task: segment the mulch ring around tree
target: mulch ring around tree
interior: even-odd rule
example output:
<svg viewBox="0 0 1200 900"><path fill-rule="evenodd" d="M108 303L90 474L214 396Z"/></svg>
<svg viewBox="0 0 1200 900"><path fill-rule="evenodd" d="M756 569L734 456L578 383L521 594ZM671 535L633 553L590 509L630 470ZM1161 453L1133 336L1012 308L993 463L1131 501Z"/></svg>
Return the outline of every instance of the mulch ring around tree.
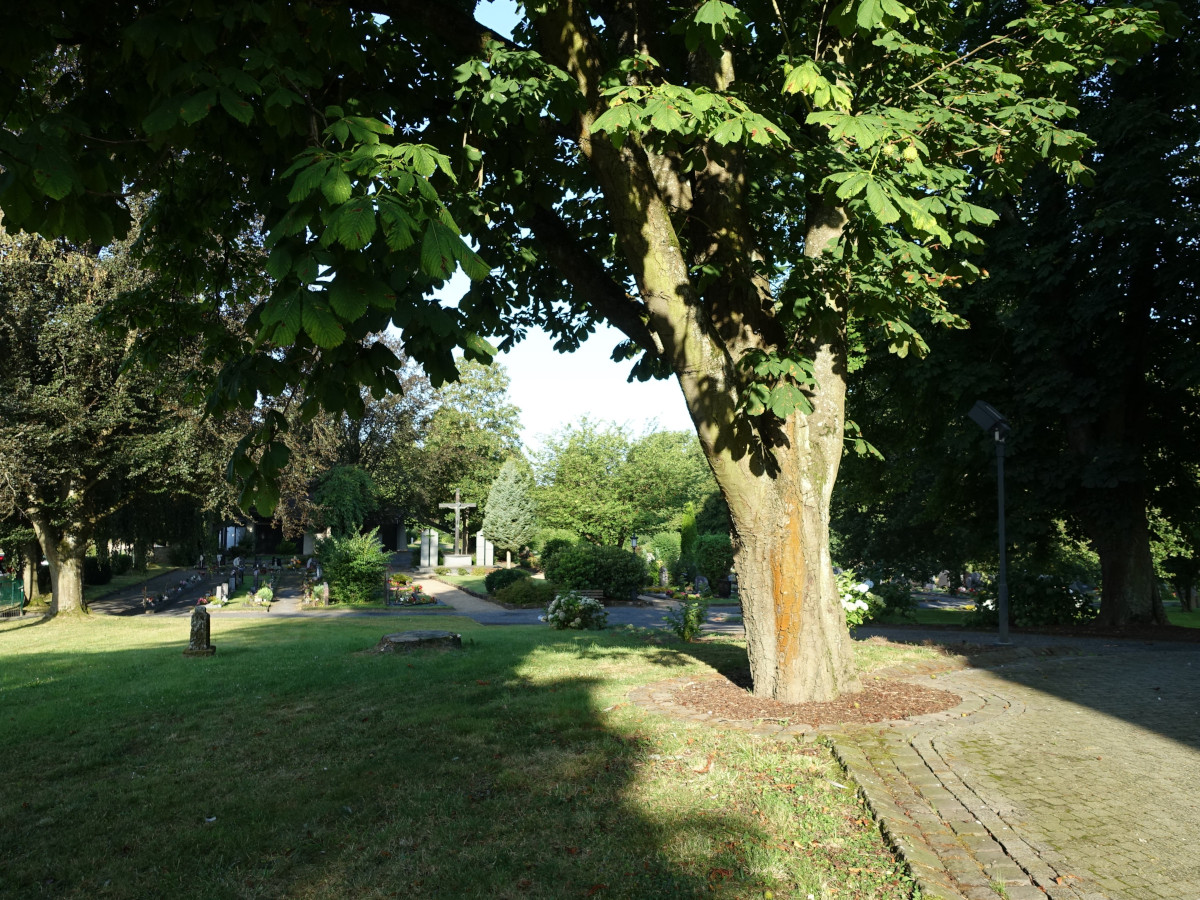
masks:
<svg viewBox="0 0 1200 900"><path fill-rule="evenodd" d="M863 691L843 695L830 702L789 704L750 694L750 678L748 670L732 673L733 678L719 675L682 684L673 694L674 703L691 711L711 714L711 720L741 721L780 720L805 723L815 728L827 725L855 725L902 719L951 709L960 703L960 697L952 693L889 678L863 678Z"/></svg>

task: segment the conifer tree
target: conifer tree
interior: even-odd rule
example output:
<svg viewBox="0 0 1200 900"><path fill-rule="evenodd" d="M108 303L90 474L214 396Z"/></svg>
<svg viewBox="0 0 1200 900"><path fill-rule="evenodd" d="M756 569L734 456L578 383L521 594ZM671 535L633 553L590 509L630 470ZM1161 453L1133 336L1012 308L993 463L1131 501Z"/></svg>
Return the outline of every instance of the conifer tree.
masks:
<svg viewBox="0 0 1200 900"><path fill-rule="evenodd" d="M533 495L533 478L529 467L518 458L510 458L503 465L490 490L483 525L483 535L497 547L511 553L532 542L537 532L537 515Z"/></svg>

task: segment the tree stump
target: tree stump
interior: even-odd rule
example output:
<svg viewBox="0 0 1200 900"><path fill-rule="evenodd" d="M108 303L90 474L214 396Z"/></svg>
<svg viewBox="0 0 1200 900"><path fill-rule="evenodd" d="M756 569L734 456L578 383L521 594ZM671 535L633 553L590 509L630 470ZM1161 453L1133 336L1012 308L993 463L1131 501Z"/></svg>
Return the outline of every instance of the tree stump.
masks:
<svg viewBox="0 0 1200 900"><path fill-rule="evenodd" d="M405 652L421 649L461 649L461 635L453 632L432 630L416 630L385 635L376 647L376 652L384 653L393 652Z"/></svg>

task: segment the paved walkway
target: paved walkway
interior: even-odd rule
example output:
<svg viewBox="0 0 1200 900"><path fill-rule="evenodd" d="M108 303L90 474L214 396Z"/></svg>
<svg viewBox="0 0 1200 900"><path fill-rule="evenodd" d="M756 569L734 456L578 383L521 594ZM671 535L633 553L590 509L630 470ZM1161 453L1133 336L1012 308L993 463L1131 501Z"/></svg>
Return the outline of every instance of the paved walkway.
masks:
<svg viewBox="0 0 1200 900"><path fill-rule="evenodd" d="M964 697L959 709L909 725L865 729L834 737L834 747L864 792L884 831L908 860L928 897L965 897L971 900L1099 900L1200 900L1200 800L1194 782L1200 759L1200 650L1189 646L1108 642L1110 651L1091 656L1043 658L988 670L970 669L937 677L937 686Z"/></svg>

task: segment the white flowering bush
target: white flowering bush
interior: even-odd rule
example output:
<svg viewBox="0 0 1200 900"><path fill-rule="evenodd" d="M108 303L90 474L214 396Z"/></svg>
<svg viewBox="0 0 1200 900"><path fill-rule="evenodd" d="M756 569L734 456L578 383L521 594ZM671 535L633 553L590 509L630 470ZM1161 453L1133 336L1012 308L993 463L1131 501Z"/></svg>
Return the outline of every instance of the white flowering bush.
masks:
<svg viewBox="0 0 1200 900"><path fill-rule="evenodd" d="M884 609L885 605L882 599L871 591L875 583L869 579L859 579L852 571L835 568L834 572L839 596L845 613L848 626L853 628L873 619Z"/></svg>
<svg viewBox="0 0 1200 900"><path fill-rule="evenodd" d="M540 619L556 629L602 629L606 626L608 614L602 603L596 599L582 596L574 591L565 591L557 596L549 603L545 615Z"/></svg>

